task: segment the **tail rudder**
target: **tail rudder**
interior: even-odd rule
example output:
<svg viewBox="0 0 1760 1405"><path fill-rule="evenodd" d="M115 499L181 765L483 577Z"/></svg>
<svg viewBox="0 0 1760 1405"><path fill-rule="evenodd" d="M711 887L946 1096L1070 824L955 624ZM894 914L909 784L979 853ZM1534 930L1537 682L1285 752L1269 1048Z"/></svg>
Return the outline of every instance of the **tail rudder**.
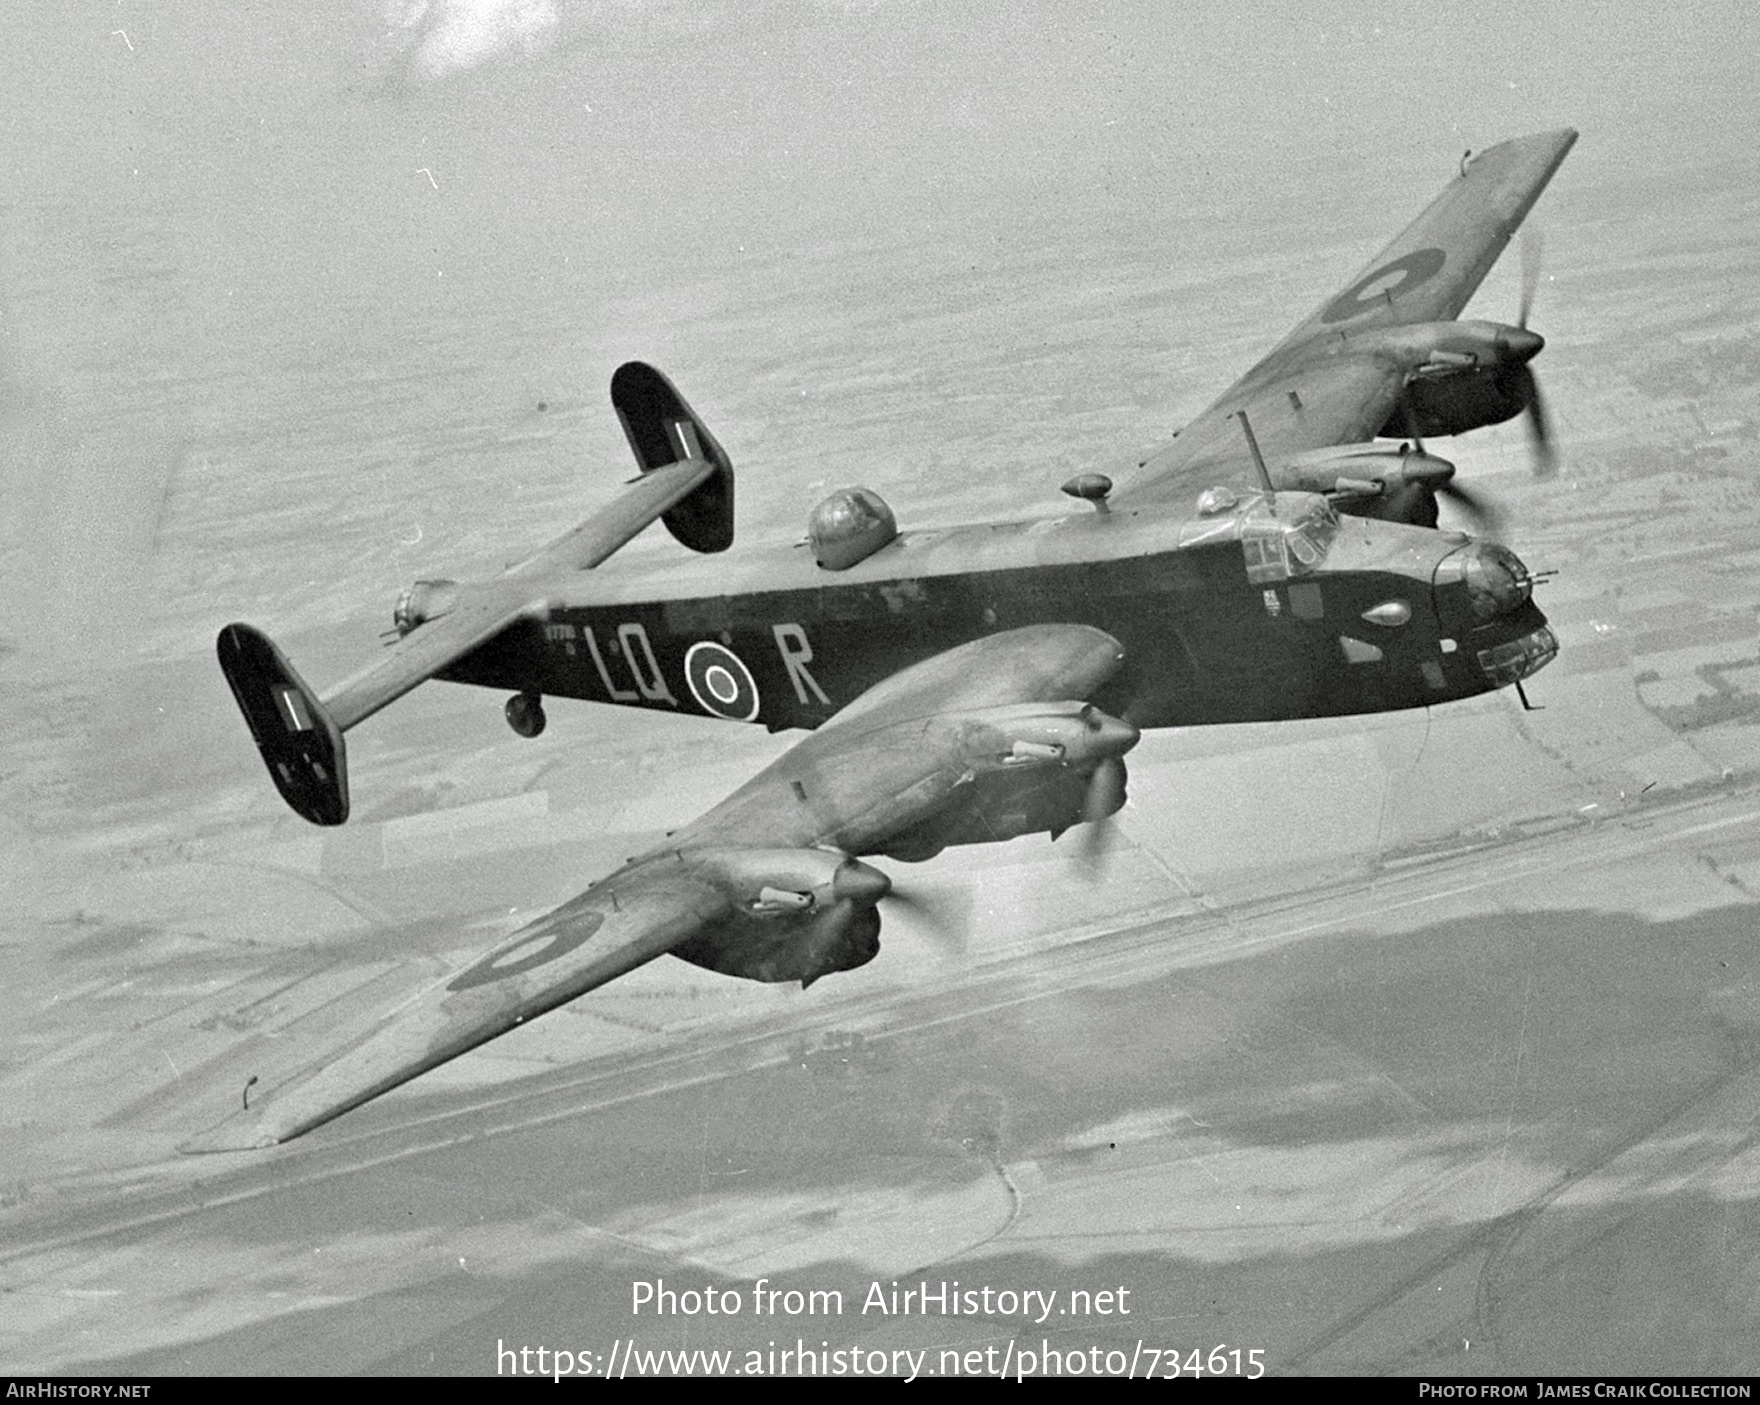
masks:
<svg viewBox="0 0 1760 1405"><path fill-rule="evenodd" d="M345 745L341 729L279 649L264 633L248 625L234 622L221 630L216 643L220 665L278 791L296 812L316 825L340 825L347 819L349 808Z"/></svg>
<svg viewBox="0 0 1760 1405"><path fill-rule="evenodd" d="M716 472L663 516L666 527L679 542L694 550L707 553L726 550L734 539L732 463L724 449L666 375L646 363L631 361L619 367L610 381L613 405L638 464L644 473L684 460L701 459L715 464Z"/></svg>

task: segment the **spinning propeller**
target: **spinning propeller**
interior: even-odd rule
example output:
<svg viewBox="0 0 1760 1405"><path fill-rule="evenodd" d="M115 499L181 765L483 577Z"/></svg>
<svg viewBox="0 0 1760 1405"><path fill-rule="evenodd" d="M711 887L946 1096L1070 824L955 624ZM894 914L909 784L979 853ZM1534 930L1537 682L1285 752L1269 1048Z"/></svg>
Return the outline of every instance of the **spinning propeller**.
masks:
<svg viewBox="0 0 1760 1405"><path fill-rule="evenodd" d="M1470 352L1453 347L1439 348L1428 367L1419 370L1418 379L1426 379L1426 371L1439 375L1440 381L1425 381L1439 389L1453 374L1490 375L1497 399L1510 408L1490 416L1494 421L1519 412L1526 418L1533 476L1543 480L1557 473L1557 463L1550 418L1531 362L1545 346L1545 339L1528 327L1541 273L1541 236L1531 227L1525 230L1521 248L1522 288L1517 321L1514 325L1479 323L1459 324L1474 329L1477 343ZM1507 531L1508 518L1492 499L1461 484L1449 463L1438 460L1429 468L1415 466L1404 471L1405 482L1434 498L1446 498L1460 510L1474 534L1498 539ZM1413 399L1425 400L1424 392L1408 382L1400 396L1400 411L1406 435L1419 455L1424 456L1420 410ZM1429 426L1438 429L1431 406Z"/></svg>
<svg viewBox="0 0 1760 1405"><path fill-rule="evenodd" d="M895 884L884 900L886 910L908 914L914 921L918 930L942 956L963 957L967 954L969 933L972 927L972 902L968 895L933 889L925 892Z"/></svg>
<svg viewBox="0 0 1760 1405"><path fill-rule="evenodd" d="M1126 773L1122 757L1112 756L1101 760L1090 775L1083 805L1083 820L1076 853L1082 867L1090 878L1097 882L1102 879L1119 840L1119 832L1113 818L1125 801Z"/></svg>
<svg viewBox="0 0 1760 1405"><path fill-rule="evenodd" d="M1436 495L1449 499L1467 520L1473 535L1500 540L1507 532L1508 522L1506 514L1493 500L1451 479L1435 487Z"/></svg>
<svg viewBox="0 0 1760 1405"><path fill-rule="evenodd" d="M1532 359L1544 346L1544 339L1527 329L1540 275L1543 240L1537 228L1528 225L1524 230L1521 248L1522 292L1516 329L1533 342L1530 350L1525 341L1509 349L1516 358L1507 370L1511 389L1520 394L1525 404L1535 477L1545 479L1557 472L1557 458L1553 447L1550 421L1531 363Z"/></svg>
<svg viewBox="0 0 1760 1405"><path fill-rule="evenodd" d="M1404 477L1407 484L1436 498L1446 498L1455 505L1466 519L1474 535L1496 539L1501 538L1508 525L1506 514L1490 497L1469 488L1458 481L1455 465L1444 460L1436 460L1434 468L1426 470L1415 465L1405 470ZM1402 397L1401 405L1405 416L1407 433L1418 456L1427 456L1409 400ZM1434 511L1427 525L1435 525Z"/></svg>

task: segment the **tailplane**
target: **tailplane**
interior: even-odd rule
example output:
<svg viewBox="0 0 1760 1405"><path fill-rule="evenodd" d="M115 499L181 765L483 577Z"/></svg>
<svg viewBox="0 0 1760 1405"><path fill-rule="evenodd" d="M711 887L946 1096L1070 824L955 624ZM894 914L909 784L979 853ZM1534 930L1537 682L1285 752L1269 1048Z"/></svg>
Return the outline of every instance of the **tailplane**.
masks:
<svg viewBox="0 0 1760 1405"><path fill-rule="evenodd" d="M221 630L216 643L220 665L279 792L296 812L317 825L340 825L347 819L349 807L345 746L341 728L267 635L249 625L234 623Z"/></svg>

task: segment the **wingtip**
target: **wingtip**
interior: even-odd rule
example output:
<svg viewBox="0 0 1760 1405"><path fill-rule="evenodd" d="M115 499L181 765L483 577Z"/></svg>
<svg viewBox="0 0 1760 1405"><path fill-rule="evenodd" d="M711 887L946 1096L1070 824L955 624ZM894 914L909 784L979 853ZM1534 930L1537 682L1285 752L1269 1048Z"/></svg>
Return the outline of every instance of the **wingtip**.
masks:
<svg viewBox="0 0 1760 1405"><path fill-rule="evenodd" d="M190 1155L261 1150L272 1148L279 1143L280 1138L255 1120L236 1115L181 1144L177 1148L180 1153Z"/></svg>
<svg viewBox="0 0 1760 1405"><path fill-rule="evenodd" d="M1560 163L1578 141L1580 133L1575 127L1563 127L1538 134L1528 141L1551 151L1554 169Z"/></svg>
<svg viewBox="0 0 1760 1405"><path fill-rule="evenodd" d="M1575 127L1562 127L1511 138L1472 154L1467 164L1469 169L1483 159L1502 153L1508 158L1519 159L1544 152L1554 165L1562 160L1579 138L1580 132Z"/></svg>

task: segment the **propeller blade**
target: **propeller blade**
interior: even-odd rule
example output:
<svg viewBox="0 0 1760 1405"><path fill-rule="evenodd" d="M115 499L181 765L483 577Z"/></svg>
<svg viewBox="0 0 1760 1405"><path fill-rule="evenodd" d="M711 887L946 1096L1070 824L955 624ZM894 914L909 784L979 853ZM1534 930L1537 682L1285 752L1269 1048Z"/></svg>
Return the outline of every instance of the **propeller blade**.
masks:
<svg viewBox="0 0 1760 1405"><path fill-rule="evenodd" d="M1543 237L1538 227L1533 225L1525 225L1523 231L1521 250L1522 291L1517 326L1523 329L1527 328L1541 272L1543 247Z"/></svg>
<svg viewBox="0 0 1760 1405"><path fill-rule="evenodd" d="M908 914L918 929L943 955L963 957L966 953L969 933L972 926L970 897L962 899L944 892L934 899L895 885L884 899L887 910Z"/></svg>
<svg viewBox="0 0 1760 1405"><path fill-rule="evenodd" d="M1408 385L1402 385L1399 396L1399 402L1408 436L1412 442L1413 449L1420 455L1425 453L1424 446L1418 430L1416 416L1408 392Z"/></svg>
<svg viewBox="0 0 1760 1405"><path fill-rule="evenodd" d="M1106 819L1122 807L1125 799L1126 772L1122 758L1109 755L1096 764L1090 776L1083 806L1083 819L1085 823L1094 823Z"/></svg>
<svg viewBox="0 0 1760 1405"><path fill-rule="evenodd" d="M1120 835L1111 817L1123 806L1125 798L1126 769L1120 757L1107 757L1097 764L1090 776L1083 804L1083 828L1075 851L1081 865L1093 881L1101 880Z"/></svg>
<svg viewBox="0 0 1760 1405"><path fill-rule="evenodd" d="M1539 478L1551 477L1557 470L1557 457L1553 442L1550 419L1536 379L1529 367L1523 366L1522 371L1524 380L1523 389L1526 401L1529 432L1534 455L1534 473Z"/></svg>
<svg viewBox="0 0 1760 1405"><path fill-rule="evenodd" d="M1467 519L1473 535L1498 540L1504 539L1508 523L1503 511L1490 499L1465 487L1455 480L1436 485L1435 492L1440 496L1448 498Z"/></svg>

